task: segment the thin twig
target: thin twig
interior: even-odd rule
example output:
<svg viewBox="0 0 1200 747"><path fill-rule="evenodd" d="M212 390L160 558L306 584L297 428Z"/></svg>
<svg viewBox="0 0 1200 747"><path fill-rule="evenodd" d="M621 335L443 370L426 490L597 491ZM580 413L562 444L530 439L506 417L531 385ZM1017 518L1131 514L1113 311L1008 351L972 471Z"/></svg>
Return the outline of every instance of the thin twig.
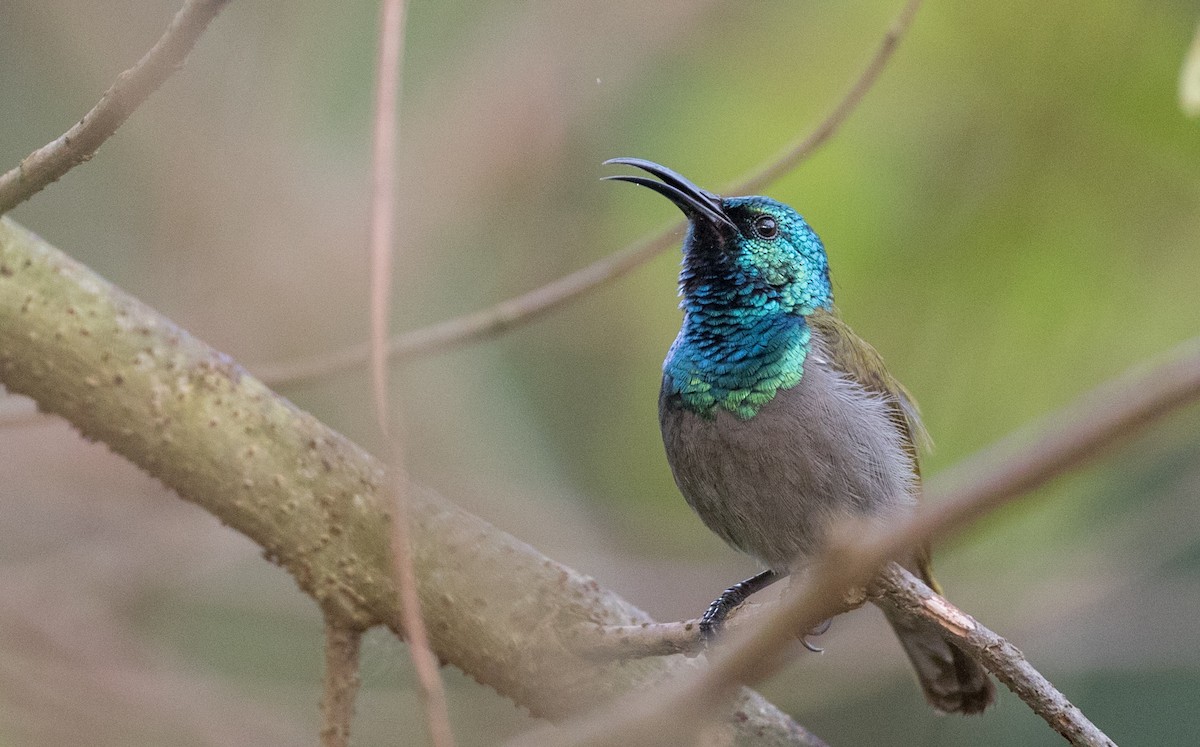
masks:
<svg viewBox="0 0 1200 747"><path fill-rule="evenodd" d="M398 361L447 350L496 335L521 324L527 323L569 301L630 272L675 244L683 223L677 221L667 229L637 241L618 252L538 288L485 309L394 336L389 343L390 360ZM756 191L793 169L835 134L878 79L910 26L922 0L909 0L889 28L868 64L830 113L807 135L788 148L775 159L727 189L727 193L746 193ZM342 350L293 362L257 366L253 369L262 380L277 385L325 377L354 368L369 360L369 344L360 344Z"/></svg>
<svg viewBox="0 0 1200 747"><path fill-rule="evenodd" d="M739 194L756 193L785 175L805 160L839 130L849 116L857 107L883 71L909 29L923 0L909 0L889 27L871 59L854 83L834 108L813 131L782 151L779 155L754 172L730 191Z"/></svg>
<svg viewBox="0 0 1200 747"><path fill-rule="evenodd" d="M322 747L348 747L356 697L361 682L360 671L360 653L361 631L327 617L325 627L325 667L323 693L321 703L322 724L320 736Z"/></svg>
<svg viewBox="0 0 1200 747"><path fill-rule="evenodd" d="M392 500L390 543L394 578L401 604L399 625L408 643L421 691L428 729L435 747L451 747L454 743L443 684L422 615L409 535L408 477L406 472L402 425L392 420L388 392L387 342L391 300L395 221L395 172L398 98L400 93L406 4L403 0L382 0L373 133L372 190L369 249L371 260L370 315L371 340L370 349L372 391L379 428L389 447L386 489Z"/></svg>
<svg viewBox="0 0 1200 747"><path fill-rule="evenodd" d="M87 160L167 78L182 66L188 54L214 17L230 0L188 0L156 43L134 66L120 74L95 106L64 134L25 157L18 166L0 176L0 214L7 212L65 174L70 169Z"/></svg>
<svg viewBox="0 0 1200 747"><path fill-rule="evenodd" d="M872 593L885 594L907 617L935 630L981 663L1044 720L1072 744L1099 747L1115 747L1114 742L1091 722L1086 716L1028 662L1018 648L965 613L952 605L905 569L892 562L872 583Z"/></svg>
<svg viewBox="0 0 1200 747"><path fill-rule="evenodd" d="M699 618L672 622L658 622L621 626L580 626L576 640L571 641L573 650L580 655L599 661L631 660L641 658L679 654L694 655L704 652L706 644L699 633ZM721 628L726 636L742 629L769 612L773 603L746 603L734 609ZM852 600L848 598L842 612L858 607L865 601L865 595Z"/></svg>

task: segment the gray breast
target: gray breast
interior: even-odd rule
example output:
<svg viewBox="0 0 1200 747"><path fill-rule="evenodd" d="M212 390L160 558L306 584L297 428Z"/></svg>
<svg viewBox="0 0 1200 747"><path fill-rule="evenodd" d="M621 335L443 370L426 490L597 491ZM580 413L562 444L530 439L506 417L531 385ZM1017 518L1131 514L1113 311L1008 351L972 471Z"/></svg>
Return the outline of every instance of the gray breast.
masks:
<svg viewBox="0 0 1200 747"><path fill-rule="evenodd" d="M681 493L707 526L730 544L777 570L788 570L807 560L818 548L831 523L846 517L877 517L883 520L908 512L915 503L915 481L912 461L904 447L902 436L888 414L888 403L831 367L815 334L813 347L806 359L802 379L794 388L780 392L753 417L745 421L720 408L712 420L697 416L664 392L660 397L660 422L667 457Z"/></svg>

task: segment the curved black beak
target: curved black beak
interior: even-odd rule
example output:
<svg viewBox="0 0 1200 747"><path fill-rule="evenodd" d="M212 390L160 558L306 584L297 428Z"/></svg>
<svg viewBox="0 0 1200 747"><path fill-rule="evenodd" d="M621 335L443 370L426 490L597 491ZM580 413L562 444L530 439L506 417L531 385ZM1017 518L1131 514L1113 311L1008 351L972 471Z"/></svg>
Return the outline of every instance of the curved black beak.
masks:
<svg viewBox="0 0 1200 747"><path fill-rule="evenodd" d="M652 189L673 202L690 219L702 217L715 226L725 225L737 232L737 225L723 212L720 196L700 188L678 173L664 166L644 159L621 157L604 161L604 165L628 165L645 171L662 181L656 181L644 177L619 175L602 177L607 180L625 181Z"/></svg>

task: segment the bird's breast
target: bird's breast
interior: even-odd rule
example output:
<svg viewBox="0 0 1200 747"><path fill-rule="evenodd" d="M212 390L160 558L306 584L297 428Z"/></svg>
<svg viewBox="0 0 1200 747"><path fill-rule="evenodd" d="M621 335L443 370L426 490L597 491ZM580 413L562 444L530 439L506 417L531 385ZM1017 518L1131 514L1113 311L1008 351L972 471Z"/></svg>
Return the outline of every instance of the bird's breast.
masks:
<svg viewBox="0 0 1200 747"><path fill-rule="evenodd" d="M682 403L665 376L660 401L660 422L667 458L680 491L707 526L732 545L771 567L783 571L815 553L832 522L849 517L889 518L911 509L915 501L915 471L902 435L888 414L889 402L868 391L831 366L818 340L814 340L798 384L779 391L749 419L719 408L706 418Z"/></svg>

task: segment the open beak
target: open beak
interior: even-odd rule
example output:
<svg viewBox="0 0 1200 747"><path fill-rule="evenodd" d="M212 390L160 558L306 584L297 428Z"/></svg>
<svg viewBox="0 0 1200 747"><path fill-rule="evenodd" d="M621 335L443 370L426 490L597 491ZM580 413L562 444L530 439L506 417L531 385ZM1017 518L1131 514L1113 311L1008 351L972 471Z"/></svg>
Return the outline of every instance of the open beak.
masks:
<svg viewBox="0 0 1200 747"><path fill-rule="evenodd" d="M607 180L625 181L646 187L659 193L674 203L689 219L703 218L715 227L725 226L737 232L737 225L723 212L720 196L700 188L676 172L664 166L644 159L622 157L605 160L604 165L616 164L632 166L645 171L662 181L657 181L643 177L619 175L602 177Z"/></svg>

